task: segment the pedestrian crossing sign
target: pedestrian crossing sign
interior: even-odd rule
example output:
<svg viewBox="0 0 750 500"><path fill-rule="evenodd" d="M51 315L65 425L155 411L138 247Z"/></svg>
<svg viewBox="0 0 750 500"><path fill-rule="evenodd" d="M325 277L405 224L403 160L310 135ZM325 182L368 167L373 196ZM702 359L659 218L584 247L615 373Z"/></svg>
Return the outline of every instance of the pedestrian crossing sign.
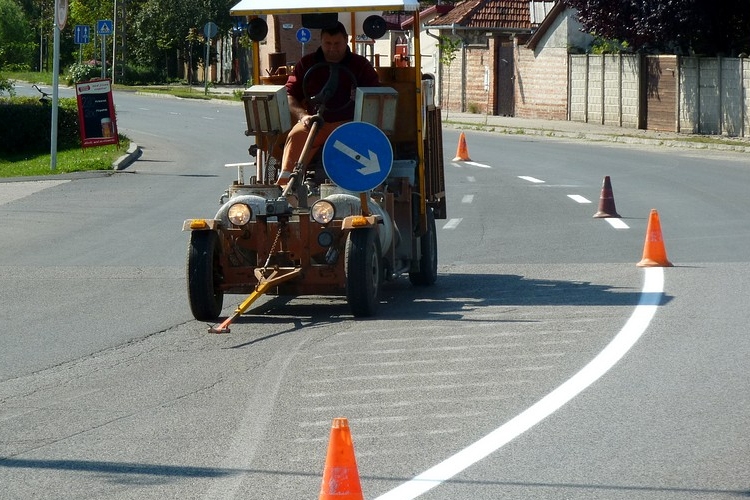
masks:
<svg viewBox="0 0 750 500"><path fill-rule="evenodd" d="M97 35L113 35L113 20L97 20Z"/></svg>

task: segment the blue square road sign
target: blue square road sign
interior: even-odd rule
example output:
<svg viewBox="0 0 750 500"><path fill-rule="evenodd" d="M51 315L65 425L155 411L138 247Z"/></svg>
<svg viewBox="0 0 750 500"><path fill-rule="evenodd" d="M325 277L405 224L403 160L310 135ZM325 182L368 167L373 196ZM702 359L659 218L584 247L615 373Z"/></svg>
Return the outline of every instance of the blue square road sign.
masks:
<svg viewBox="0 0 750 500"><path fill-rule="evenodd" d="M90 26L86 25L76 25L74 31L74 44L85 44L90 43Z"/></svg>
<svg viewBox="0 0 750 500"><path fill-rule="evenodd" d="M113 35L113 20L97 20L97 35Z"/></svg>

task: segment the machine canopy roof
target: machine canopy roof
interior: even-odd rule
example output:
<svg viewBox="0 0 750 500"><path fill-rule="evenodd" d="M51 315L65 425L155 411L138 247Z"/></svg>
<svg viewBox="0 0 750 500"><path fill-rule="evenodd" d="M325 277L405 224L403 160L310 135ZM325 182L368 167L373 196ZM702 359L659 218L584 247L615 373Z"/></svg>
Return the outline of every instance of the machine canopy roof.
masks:
<svg viewBox="0 0 750 500"><path fill-rule="evenodd" d="M281 0L242 0L229 10L233 16L275 14L286 14L340 12L373 11L413 11L419 9L419 0Z"/></svg>

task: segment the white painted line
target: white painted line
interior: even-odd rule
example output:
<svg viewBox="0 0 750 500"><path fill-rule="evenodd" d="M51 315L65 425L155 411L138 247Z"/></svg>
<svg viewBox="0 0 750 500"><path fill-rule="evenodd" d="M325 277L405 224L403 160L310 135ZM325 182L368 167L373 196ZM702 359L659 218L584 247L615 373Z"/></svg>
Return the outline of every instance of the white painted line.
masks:
<svg viewBox="0 0 750 500"><path fill-rule="evenodd" d="M620 331L601 352L576 374L532 406L489 434L407 482L379 496L376 500L402 500L415 498L448 480L507 444L556 411L595 382L617 363L632 347L648 327L656 312L662 298L664 287L664 276L662 267L644 269L644 283L639 302L629 319Z"/></svg>
<svg viewBox="0 0 750 500"><path fill-rule="evenodd" d="M592 202L591 201L582 196L578 195L568 195L568 197L577 202L581 204L589 204Z"/></svg>
<svg viewBox="0 0 750 500"><path fill-rule="evenodd" d="M461 168L463 167L459 164L454 162L452 163L451 164L451 165L457 168Z"/></svg>
<svg viewBox="0 0 750 500"><path fill-rule="evenodd" d="M467 176L467 181L471 183L477 182L476 181L475 177L471 176Z"/></svg>
<svg viewBox="0 0 750 500"><path fill-rule="evenodd" d="M477 166L475 167L491 169L492 167L489 165L479 163L472 161L466 161L465 163L468 165Z"/></svg>
<svg viewBox="0 0 750 500"><path fill-rule="evenodd" d="M473 202L474 195L468 194L469 195L464 195L462 199L462 203L469 204Z"/></svg>
<svg viewBox="0 0 750 500"><path fill-rule="evenodd" d="M204 116L201 118L209 120L216 120L216 118L214 117L208 117Z"/></svg>
<svg viewBox="0 0 750 500"><path fill-rule="evenodd" d="M448 221L443 227L443 229L455 229L459 224L462 220L462 218L453 218Z"/></svg>
<svg viewBox="0 0 750 500"><path fill-rule="evenodd" d="M613 228L618 229L629 229L629 226L619 218L605 218L605 219Z"/></svg>
<svg viewBox="0 0 750 500"><path fill-rule="evenodd" d="M521 179L534 183L544 183L545 181L529 176L517 176Z"/></svg>

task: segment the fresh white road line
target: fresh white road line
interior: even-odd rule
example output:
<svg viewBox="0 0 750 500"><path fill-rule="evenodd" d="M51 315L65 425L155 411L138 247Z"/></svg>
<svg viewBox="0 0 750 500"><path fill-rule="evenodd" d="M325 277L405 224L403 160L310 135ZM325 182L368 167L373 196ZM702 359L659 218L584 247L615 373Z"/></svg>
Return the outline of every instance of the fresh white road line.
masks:
<svg viewBox="0 0 750 500"><path fill-rule="evenodd" d="M469 194L462 196L462 203L467 204L469 204L473 202L474 195L470 194Z"/></svg>
<svg viewBox="0 0 750 500"><path fill-rule="evenodd" d="M454 162L452 162L451 165L457 168L462 168L462 165L458 163Z"/></svg>
<svg viewBox="0 0 750 500"><path fill-rule="evenodd" d="M605 218L605 219L613 228L618 229L629 229L629 226L619 218Z"/></svg>
<svg viewBox="0 0 750 500"><path fill-rule="evenodd" d="M545 181L529 176L517 176L521 179L534 183L544 183Z"/></svg>
<svg viewBox="0 0 750 500"><path fill-rule="evenodd" d="M491 169L492 167L489 165L484 164L475 162L473 161L465 161L466 164L469 165L481 168Z"/></svg>
<svg viewBox="0 0 750 500"><path fill-rule="evenodd" d="M592 203L591 201L582 196L578 195L568 195L568 197L580 204L587 204Z"/></svg>
<svg viewBox="0 0 750 500"><path fill-rule="evenodd" d="M472 183L476 182L476 180L474 176L467 176L467 178L466 178L468 182Z"/></svg>
<svg viewBox="0 0 750 500"><path fill-rule="evenodd" d="M181 115L181 113L179 112L171 112L168 114L173 115Z"/></svg>
<svg viewBox="0 0 750 500"><path fill-rule="evenodd" d="M462 220L462 218L453 218L448 221L443 227L443 229L455 229L459 224Z"/></svg>
<svg viewBox="0 0 750 500"><path fill-rule="evenodd" d="M202 119L211 120L216 120L216 118L214 117L208 117L205 116L201 117Z"/></svg>
<svg viewBox="0 0 750 500"><path fill-rule="evenodd" d="M609 370L628 352L647 329L657 310L662 298L664 287L664 276L662 267L644 268L644 282L639 302L632 314L620 331L602 351L576 374L532 406L489 434L407 482L378 497L376 500L396 500L413 499L448 480L507 444L556 411L595 382Z"/></svg>

